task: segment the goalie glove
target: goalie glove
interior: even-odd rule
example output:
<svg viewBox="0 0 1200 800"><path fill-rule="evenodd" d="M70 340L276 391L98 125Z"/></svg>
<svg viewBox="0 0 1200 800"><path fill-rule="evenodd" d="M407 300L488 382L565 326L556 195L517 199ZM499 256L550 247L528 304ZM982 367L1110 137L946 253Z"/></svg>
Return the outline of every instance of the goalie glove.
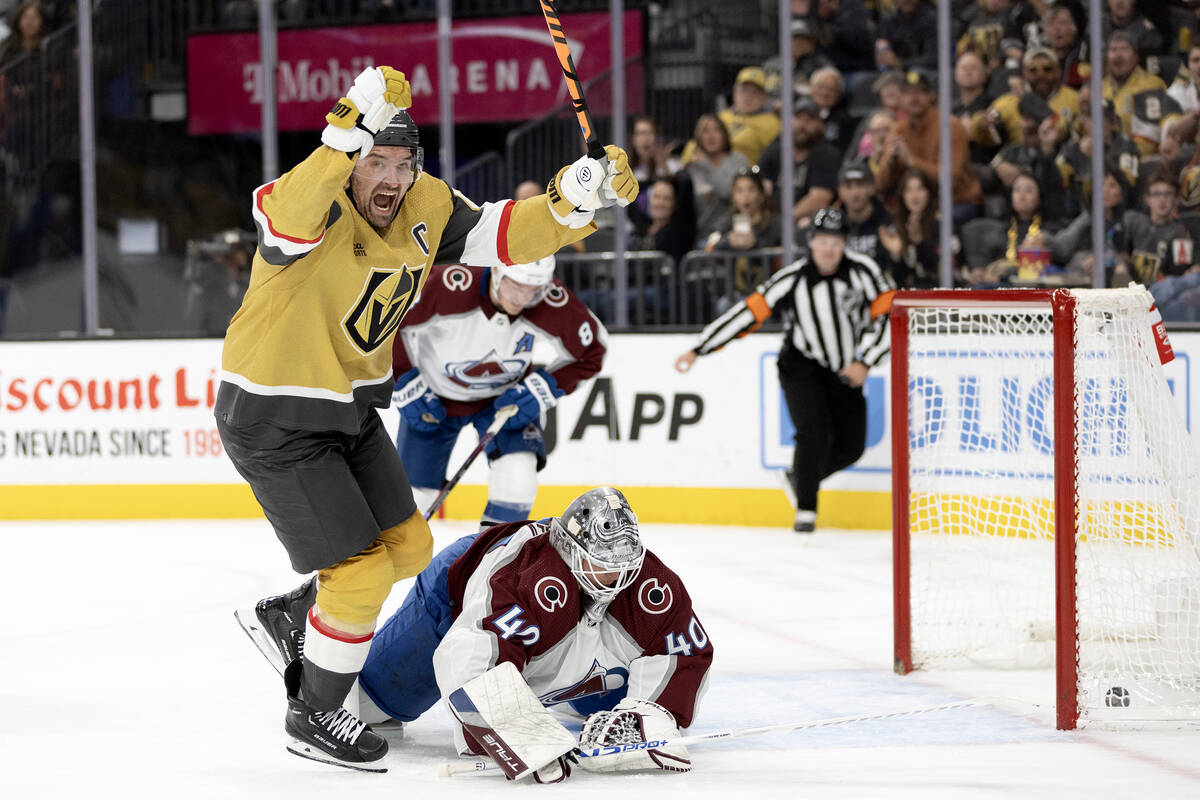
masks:
<svg viewBox="0 0 1200 800"><path fill-rule="evenodd" d="M626 697L610 711L596 712L588 717L581 730L579 748L585 757L579 758L579 767L594 772L618 772L644 770L658 770L686 772L691 770L691 762L685 746L681 744L671 744L671 740L681 738L674 718L665 708L653 702ZM625 751L621 746L643 742L659 742L655 747Z"/></svg>
<svg viewBox="0 0 1200 800"><path fill-rule="evenodd" d="M414 367L402 375L397 381L393 394L393 401L398 408L405 423L414 430L427 432L436 429L446 417L446 411L441 401L427 385L420 373L419 369Z"/></svg>
<svg viewBox="0 0 1200 800"><path fill-rule="evenodd" d="M346 96L341 98L326 116L327 125L321 135L322 144L352 155L357 151L360 156L365 156L373 146L375 134L401 109L411 106L411 88L404 74L390 67L383 66L375 68L368 68L358 75Z"/></svg>
<svg viewBox="0 0 1200 800"><path fill-rule="evenodd" d="M511 405L517 405L517 410L503 425L504 430L519 430L539 418L541 414L557 404L557 400L566 393L559 388L554 377L544 369L537 369L523 380L497 397L493 404L495 410Z"/></svg>
<svg viewBox="0 0 1200 800"><path fill-rule="evenodd" d="M575 738L547 711L511 662L504 662L476 677L448 695L445 702L461 726L464 739L472 741L499 765L508 779L517 780L534 775L543 782L562 781L569 773L569 761L562 760L574 751Z"/></svg>

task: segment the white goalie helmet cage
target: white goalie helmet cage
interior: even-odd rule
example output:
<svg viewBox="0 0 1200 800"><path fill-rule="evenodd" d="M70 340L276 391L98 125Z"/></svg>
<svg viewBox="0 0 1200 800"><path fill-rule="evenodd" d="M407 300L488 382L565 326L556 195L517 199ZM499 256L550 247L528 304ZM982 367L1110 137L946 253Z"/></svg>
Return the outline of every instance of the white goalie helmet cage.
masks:
<svg viewBox="0 0 1200 800"><path fill-rule="evenodd" d="M573 501L561 516L550 520L550 541L572 571L582 589L589 597L602 602L610 601L621 591L633 583L641 569L645 553L640 537L636 516L621 491L609 487L600 487L588 491ZM617 579L610 585L605 585L599 578L617 572Z"/></svg>
<svg viewBox="0 0 1200 800"><path fill-rule="evenodd" d="M556 265L555 256L553 254L532 263L496 266L492 270L492 289L496 294L500 293L502 279L506 277L510 280L527 287L538 287L537 291L532 293L532 298L523 304L528 308L540 302L549 290L553 279Z"/></svg>

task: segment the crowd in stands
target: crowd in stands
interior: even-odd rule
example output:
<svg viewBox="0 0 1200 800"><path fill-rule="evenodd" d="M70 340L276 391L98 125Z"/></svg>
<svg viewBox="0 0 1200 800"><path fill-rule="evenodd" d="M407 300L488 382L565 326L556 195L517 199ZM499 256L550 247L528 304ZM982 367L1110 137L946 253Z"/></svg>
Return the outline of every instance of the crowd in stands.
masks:
<svg viewBox="0 0 1200 800"><path fill-rule="evenodd" d="M1037 285L1091 286L1098 268L1107 287L1138 281L1150 287L1167 319L1200 320L1200 135L1200 0L1102 0L1104 52L1096 59L1088 53L1086 3L1070 0L952 0L954 84L950 143L955 285L984 288ZM748 250L779 245L782 224L795 224L800 247L812 214L830 202L842 205L852 226L851 246L872 255L904 287L939 286L939 157L937 13L931 0L792 0L793 142L780 141L781 65L779 57L742 67L720 108L699 117L687 142L668 141L652 116L633 120L629 154L644 188L638 202L627 210L636 234L633 247L662 250L676 257L693 250ZM1092 67L1103 69L1105 250L1098 259L1092 252L1090 75ZM791 146L794 191L791 219L781 219L777 188L788 163L783 147Z"/></svg>
<svg viewBox="0 0 1200 800"><path fill-rule="evenodd" d="M0 68L38 49L46 35L75 17L75 2L62 0L0 0Z"/></svg>
<svg viewBox="0 0 1200 800"><path fill-rule="evenodd" d="M1050 285L1091 286L1099 269L1105 286L1137 281L1151 288L1166 319L1200 321L1200 113L1200 0L1101 0L1103 53L1090 54L1086 0L949 0L953 31L952 115L950 136L954 285L969 287ZM785 86L780 57L742 66L713 109L696 117L690 130L664 131L653 115L633 118L628 138L628 154L644 190L627 212L632 234L629 249L665 251L678 263L695 251L734 254L778 247L789 224L803 250L810 218L826 204L841 204L851 228L850 245L874 257L904 287L940 286L937 8L933 0L791 0L792 87ZM76 12L70 0L0 0L0 143L13 151L23 134L6 123L21 117L20 63ZM1092 254L1091 184L1093 140L1089 97L1092 68L1103 70L1104 253ZM228 0L220 12L252 24L255 4ZM792 93L792 142L781 141L783 92ZM380 2L355 5L395 15L419 2ZM784 169L790 169L794 194L785 207L778 196ZM291 9L312 9L307 1L275 0L283 21ZM611 250L614 239L596 236L586 246Z"/></svg>

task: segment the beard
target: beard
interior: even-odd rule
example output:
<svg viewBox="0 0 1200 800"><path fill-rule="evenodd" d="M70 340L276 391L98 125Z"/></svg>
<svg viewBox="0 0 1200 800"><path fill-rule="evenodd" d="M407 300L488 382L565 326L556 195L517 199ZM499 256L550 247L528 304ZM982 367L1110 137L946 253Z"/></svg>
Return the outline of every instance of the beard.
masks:
<svg viewBox="0 0 1200 800"><path fill-rule="evenodd" d="M823 132L815 131L804 132L796 131L794 135L795 146L802 149L810 150L824 138Z"/></svg>

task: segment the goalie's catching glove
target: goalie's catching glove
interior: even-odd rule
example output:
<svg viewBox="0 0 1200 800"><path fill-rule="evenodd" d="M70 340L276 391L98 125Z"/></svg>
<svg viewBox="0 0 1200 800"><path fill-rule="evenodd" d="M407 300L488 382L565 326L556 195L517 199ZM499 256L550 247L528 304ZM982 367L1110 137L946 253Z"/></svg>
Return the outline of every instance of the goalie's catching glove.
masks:
<svg viewBox="0 0 1200 800"><path fill-rule="evenodd" d="M375 68L368 68L358 75L345 97L341 98L326 116L327 125L322 133L321 140L325 145L352 155L357 152L364 157L373 146L375 134L401 109L411 106L411 88L404 74L390 67L382 66Z"/></svg>
<svg viewBox="0 0 1200 800"><path fill-rule="evenodd" d="M504 430L519 430L537 419L543 413L557 404L557 400L566 393L559 388L554 377L544 369L537 369L523 380L497 397L492 406L497 410L510 405L517 405L517 410L503 425Z"/></svg>
<svg viewBox="0 0 1200 800"><path fill-rule="evenodd" d="M582 727L579 748L583 755L579 760L579 767L592 772L609 772L647 770L660 770L686 772L691 770L691 763L685 745L670 743L681 736L671 713L657 703L627 697L615 706L612 711L600 711L589 716ZM662 742L651 748L624 751L620 746L643 742ZM593 754L597 748L613 748L614 752Z"/></svg>
<svg viewBox="0 0 1200 800"><path fill-rule="evenodd" d="M393 402L399 409L404 422L412 429L425 432L435 430L446 417L446 411L440 400L423 379L418 368L414 367L399 377L393 392Z"/></svg>

